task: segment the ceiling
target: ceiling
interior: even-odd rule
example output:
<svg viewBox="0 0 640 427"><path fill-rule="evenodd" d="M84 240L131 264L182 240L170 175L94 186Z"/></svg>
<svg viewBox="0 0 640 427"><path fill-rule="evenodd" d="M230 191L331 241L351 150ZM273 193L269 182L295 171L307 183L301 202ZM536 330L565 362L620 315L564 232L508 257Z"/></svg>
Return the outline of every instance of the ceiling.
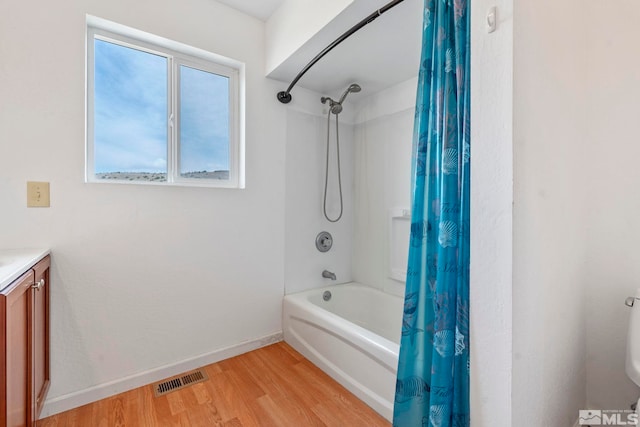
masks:
<svg viewBox="0 0 640 427"><path fill-rule="evenodd" d="M422 31L423 0L405 0L404 2L391 9L374 21L359 30L330 52L311 68L299 81L296 86L306 88L329 96L340 95L349 84L356 82L362 86L361 98L417 76L420 58ZM283 91L306 64L328 45L354 25L379 8L386 4L389 0L368 0L354 3L343 14L324 28L269 74L269 77L283 82ZM284 0L217 0L260 19L266 20Z"/></svg>
<svg viewBox="0 0 640 427"><path fill-rule="evenodd" d="M244 13L257 18L265 22L271 15L285 0L218 0L218 2L225 4Z"/></svg>
<svg viewBox="0 0 640 427"><path fill-rule="evenodd" d="M361 98L417 76L421 52L423 0L406 0L355 33L332 50L309 70L298 82L298 86L331 96L339 94L352 83L356 82L362 86ZM283 90L311 59L342 34L373 11L364 7L347 13L350 17L339 22L328 25L272 72L269 77L285 82Z"/></svg>

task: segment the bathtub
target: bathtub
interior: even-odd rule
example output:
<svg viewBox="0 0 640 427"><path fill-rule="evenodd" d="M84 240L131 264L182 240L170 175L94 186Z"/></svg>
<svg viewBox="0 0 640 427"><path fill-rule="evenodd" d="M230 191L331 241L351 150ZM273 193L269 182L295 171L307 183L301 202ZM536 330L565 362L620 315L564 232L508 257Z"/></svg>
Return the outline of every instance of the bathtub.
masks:
<svg viewBox="0 0 640 427"><path fill-rule="evenodd" d="M388 420L392 420L403 306L403 299L355 282L332 286L284 296L283 325L285 341L333 378ZM322 295L326 291L331 292L331 299L325 302Z"/></svg>

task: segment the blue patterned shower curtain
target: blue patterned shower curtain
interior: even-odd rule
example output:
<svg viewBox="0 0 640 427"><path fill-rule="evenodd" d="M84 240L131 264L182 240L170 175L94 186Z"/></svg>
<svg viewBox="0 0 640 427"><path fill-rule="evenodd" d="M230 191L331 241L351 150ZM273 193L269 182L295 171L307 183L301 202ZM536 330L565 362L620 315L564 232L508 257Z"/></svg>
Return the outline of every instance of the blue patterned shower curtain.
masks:
<svg viewBox="0 0 640 427"><path fill-rule="evenodd" d="M469 0L425 0L422 55L419 76L413 144L413 184L412 221L399 363L395 399L393 426L398 427L430 427L469 426L469 261L470 109L470 77Z"/></svg>

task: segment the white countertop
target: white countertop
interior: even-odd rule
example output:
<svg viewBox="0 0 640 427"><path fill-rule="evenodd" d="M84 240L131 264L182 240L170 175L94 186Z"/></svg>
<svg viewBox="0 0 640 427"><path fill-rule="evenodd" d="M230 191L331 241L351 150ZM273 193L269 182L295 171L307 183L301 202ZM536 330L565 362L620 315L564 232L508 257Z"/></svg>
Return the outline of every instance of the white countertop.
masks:
<svg viewBox="0 0 640 427"><path fill-rule="evenodd" d="M1 291L47 255L50 253L49 249L0 249L0 291Z"/></svg>

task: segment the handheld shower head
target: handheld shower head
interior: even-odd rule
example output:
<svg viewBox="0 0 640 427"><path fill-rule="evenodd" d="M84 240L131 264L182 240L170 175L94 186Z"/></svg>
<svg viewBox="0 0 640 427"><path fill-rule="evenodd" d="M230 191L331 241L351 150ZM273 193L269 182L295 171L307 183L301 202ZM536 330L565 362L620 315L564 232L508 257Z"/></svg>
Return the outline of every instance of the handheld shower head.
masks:
<svg viewBox="0 0 640 427"><path fill-rule="evenodd" d="M330 112L337 115L342 112L343 108L342 103L346 98L348 94L352 92L356 93L361 91L361 87L356 83L350 85L342 95L339 100L340 101L335 101L328 97L321 97L321 102L324 104L329 102L329 106Z"/></svg>
<svg viewBox="0 0 640 427"><path fill-rule="evenodd" d="M346 90L340 98L338 102L338 104L342 104L342 103L346 98L348 94L352 92L356 93L361 91L361 87L357 84L353 82Z"/></svg>
<svg viewBox="0 0 640 427"><path fill-rule="evenodd" d="M346 98L348 94L352 92L356 93L361 91L361 87L355 83L350 85L342 95L339 100L340 101L335 101L328 97L321 97L321 102L324 104L329 101L329 106L330 112L337 115L342 112L343 108L342 103Z"/></svg>

